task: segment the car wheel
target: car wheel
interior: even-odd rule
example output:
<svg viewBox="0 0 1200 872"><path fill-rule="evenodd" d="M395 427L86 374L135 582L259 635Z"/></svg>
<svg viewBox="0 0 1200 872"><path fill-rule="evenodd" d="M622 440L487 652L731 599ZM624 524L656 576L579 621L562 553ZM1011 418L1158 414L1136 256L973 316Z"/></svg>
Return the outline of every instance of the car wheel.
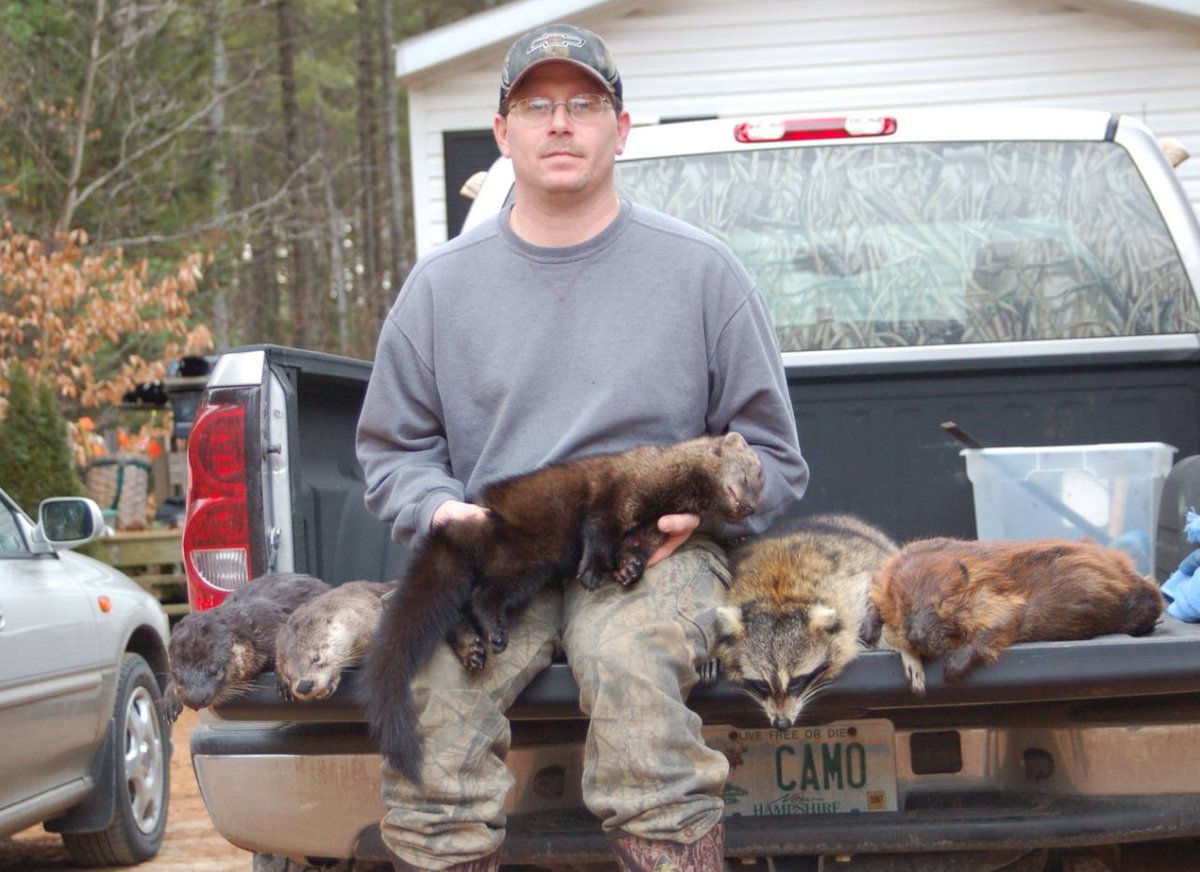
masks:
<svg viewBox="0 0 1200 872"><path fill-rule="evenodd" d="M169 766L166 722L163 718L160 689L147 662L138 654L126 653L122 665L114 714L114 724L119 741L113 783L109 786L114 792L114 818L106 830L92 833L63 834L64 843L74 862L86 866L133 865L154 856L160 848L167 822L169 795Z"/></svg>

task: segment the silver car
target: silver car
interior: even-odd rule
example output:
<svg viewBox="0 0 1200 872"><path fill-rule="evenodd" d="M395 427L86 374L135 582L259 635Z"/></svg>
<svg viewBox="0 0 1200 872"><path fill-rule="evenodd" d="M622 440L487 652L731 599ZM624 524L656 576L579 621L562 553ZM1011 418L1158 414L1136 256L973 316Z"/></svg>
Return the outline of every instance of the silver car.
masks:
<svg viewBox="0 0 1200 872"><path fill-rule="evenodd" d="M83 865L130 865L155 856L161 844L168 815L170 735L160 702L167 669L168 621L158 601L126 576L104 564L68 550L105 534L101 510L91 499L57 498L43 501L36 525L0 490L0 750L0 838L40 822L61 836L74 859Z"/></svg>

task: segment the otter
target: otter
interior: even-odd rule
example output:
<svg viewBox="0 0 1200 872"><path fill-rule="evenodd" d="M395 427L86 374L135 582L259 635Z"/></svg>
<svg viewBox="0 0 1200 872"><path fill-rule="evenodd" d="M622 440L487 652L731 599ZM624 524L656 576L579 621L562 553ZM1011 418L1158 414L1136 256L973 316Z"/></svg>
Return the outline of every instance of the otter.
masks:
<svg viewBox="0 0 1200 872"><path fill-rule="evenodd" d="M790 728L808 703L866 647L874 647L880 636L880 618L868 595L873 576L898 548L885 532L852 515L821 514L784 522L762 538L749 540L730 553L732 580L723 605L717 612L718 635L714 652L724 674L759 700L773 728Z"/></svg>
<svg viewBox="0 0 1200 872"><path fill-rule="evenodd" d="M299 605L329 590L329 586L313 576L293 573L266 573L230 593L220 605L206 611L189 613L173 628L168 645L170 683L164 696L164 711L174 721L185 706L196 710L219 703L247 691L256 676L273 666L276 634L288 617Z"/></svg>
<svg viewBox="0 0 1200 872"><path fill-rule="evenodd" d="M542 588L573 574L587 590L609 581L628 586L640 578L649 556L666 538L656 527L660 516L678 513L717 514L731 521L743 520L756 509L764 483L761 460L740 434L732 432L720 437L706 436L667 446L649 446L557 464L486 486L476 502L488 510L484 519L451 524L433 531L418 549L396 594L390 598L365 662L363 702L372 733L391 766L414 783L419 783L420 740L416 730L410 683L442 639L448 639L469 668L483 668L488 648L498 653L507 647L507 625ZM477 643L469 644L473 623Z"/></svg>
<svg viewBox="0 0 1200 872"><path fill-rule="evenodd" d="M358 663L365 653L383 612L385 595L397 588L394 582L349 581L301 605L287 618L276 639L275 667L278 691L284 699L304 701L326 699L338 689L343 670Z"/></svg>
<svg viewBox="0 0 1200 872"><path fill-rule="evenodd" d="M883 565L870 593L882 619L882 635L889 646L901 651L912 690L922 696L926 682L921 660L947 655L942 672L947 683L963 680L976 666L994 662L1008 646L1018 642L1086 639L1109 633L1150 634L1161 614L1164 601L1156 583L1138 574L1126 552L1085 540L975 541L938 538L910 542Z"/></svg>

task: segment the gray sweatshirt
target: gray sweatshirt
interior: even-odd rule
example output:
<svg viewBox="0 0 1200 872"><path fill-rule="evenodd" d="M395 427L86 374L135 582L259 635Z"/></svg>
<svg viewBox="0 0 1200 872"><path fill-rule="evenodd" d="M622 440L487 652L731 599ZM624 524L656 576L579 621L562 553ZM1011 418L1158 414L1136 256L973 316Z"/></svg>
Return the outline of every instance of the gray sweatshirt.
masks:
<svg viewBox="0 0 1200 872"><path fill-rule="evenodd" d="M748 527L758 531L804 492L809 473L800 451L776 339L762 299L748 273L723 244L691 226L649 209L623 202L619 216L602 232L581 245L558 248L531 246L510 230L507 211L424 257L411 272L383 326L358 427L356 453L365 473L367 508L391 525L397 542L428 533L435 509L448 498L472 501L487 484L553 463L650 444L668 444L708 433L740 432L762 457L766 480L763 498ZM715 529L721 536L747 531L744 527Z"/></svg>

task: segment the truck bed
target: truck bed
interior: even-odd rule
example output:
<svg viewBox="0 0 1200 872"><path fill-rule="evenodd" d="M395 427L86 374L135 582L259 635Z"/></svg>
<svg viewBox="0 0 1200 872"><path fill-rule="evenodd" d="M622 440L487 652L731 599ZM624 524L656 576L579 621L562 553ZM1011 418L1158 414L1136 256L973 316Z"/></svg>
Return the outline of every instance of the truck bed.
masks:
<svg viewBox="0 0 1200 872"><path fill-rule="evenodd" d="M1090 342L1086 352L1069 343L1023 343L1022 354L1002 359L936 353L940 349L910 349L918 354L784 354L785 366L802 445L813 474L800 510L852 512L887 531L898 541L933 536L976 538L973 496L958 442L939 428L951 419L986 444L1037 446L1162 441L1177 448L1176 461L1200 451L1200 340L1191 335ZM291 464L295 571L309 572L334 584L353 579L393 579L402 573L408 553L363 506L364 480L354 457L354 432L370 364L267 346L269 363L295 397L296 421L289 429L299 441L292 454L303 462ZM1179 553L1182 517L1163 517L1159 523L1176 533L1171 555ZM1158 566L1161 582L1178 564Z"/></svg>

